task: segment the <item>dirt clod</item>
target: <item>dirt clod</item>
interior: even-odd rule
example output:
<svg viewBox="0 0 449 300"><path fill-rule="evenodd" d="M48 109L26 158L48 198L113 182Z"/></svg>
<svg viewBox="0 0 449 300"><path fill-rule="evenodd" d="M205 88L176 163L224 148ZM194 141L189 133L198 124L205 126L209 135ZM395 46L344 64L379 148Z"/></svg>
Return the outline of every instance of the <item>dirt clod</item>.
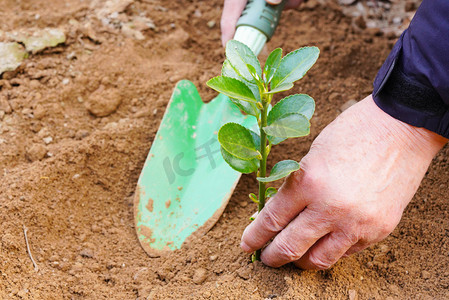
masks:
<svg viewBox="0 0 449 300"><path fill-rule="evenodd" d="M98 117L104 117L109 115L116 111L122 100L122 99L118 90L114 88L107 88L102 85L94 92L89 96L87 100L84 104L87 110L94 115Z"/></svg>
<svg viewBox="0 0 449 300"><path fill-rule="evenodd" d="M45 146L41 144L32 144L27 150L26 155L27 159L31 161L32 162L43 159L45 156L47 152L47 150Z"/></svg>
<svg viewBox="0 0 449 300"><path fill-rule="evenodd" d="M198 268L200 269L195 270L193 277L193 282L196 284L202 284L207 278L207 270L203 268Z"/></svg>

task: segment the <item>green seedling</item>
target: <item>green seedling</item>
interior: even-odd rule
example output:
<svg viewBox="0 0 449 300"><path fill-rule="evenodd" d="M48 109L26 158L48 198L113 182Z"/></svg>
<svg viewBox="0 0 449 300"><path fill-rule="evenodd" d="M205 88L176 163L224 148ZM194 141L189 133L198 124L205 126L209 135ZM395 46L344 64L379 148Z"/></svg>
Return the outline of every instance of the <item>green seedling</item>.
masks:
<svg viewBox="0 0 449 300"><path fill-rule="evenodd" d="M283 178L300 168L299 162L291 160L286 160L276 163L267 176L267 161L272 145L276 145L287 139L306 136L310 133L310 121L315 109L315 102L311 97L305 94L297 94L291 95L281 100L272 107L273 95L291 89L296 81L302 78L318 59L319 51L318 47L304 47L296 50L282 57L282 49L276 49L268 56L263 69L254 53L245 45L235 40L230 40L226 46L226 59L223 64L222 75L211 79L207 82L208 86L217 91L228 96L243 112L258 118L258 133L237 123L228 123L222 126L218 133L218 139L221 145L221 152L224 159L232 168L241 173L256 173L259 184L258 196L252 193L248 197L257 204L259 213L263 208L267 199L275 195L277 191L273 186L267 188L266 184ZM252 260L260 260L260 249L252 255Z"/></svg>

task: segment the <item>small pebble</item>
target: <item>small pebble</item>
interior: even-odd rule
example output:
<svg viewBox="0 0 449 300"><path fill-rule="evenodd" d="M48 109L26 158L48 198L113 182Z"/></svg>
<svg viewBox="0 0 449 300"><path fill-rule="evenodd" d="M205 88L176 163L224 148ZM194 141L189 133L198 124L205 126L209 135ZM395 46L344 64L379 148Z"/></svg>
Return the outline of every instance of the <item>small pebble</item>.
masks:
<svg viewBox="0 0 449 300"><path fill-rule="evenodd" d="M196 9L193 15L198 18L200 18L202 15L201 11L198 9Z"/></svg>
<svg viewBox="0 0 449 300"><path fill-rule="evenodd" d="M348 295L349 293L349 300L358 300L358 295L356 290L350 289Z"/></svg>
<svg viewBox="0 0 449 300"><path fill-rule="evenodd" d="M392 21L393 23L398 25L402 22L402 18L398 16L396 17L394 17Z"/></svg>
<svg viewBox="0 0 449 300"><path fill-rule="evenodd" d="M212 20L208 22L207 25L208 27L212 29L213 28L215 27L216 23L214 20Z"/></svg>
<svg viewBox="0 0 449 300"><path fill-rule="evenodd" d="M46 142L44 143L48 145L49 144L53 141L53 138L50 136L43 138L43 141Z"/></svg>
<svg viewBox="0 0 449 300"><path fill-rule="evenodd" d="M379 248L382 253L387 253L390 249L387 245L383 244L379 246Z"/></svg>

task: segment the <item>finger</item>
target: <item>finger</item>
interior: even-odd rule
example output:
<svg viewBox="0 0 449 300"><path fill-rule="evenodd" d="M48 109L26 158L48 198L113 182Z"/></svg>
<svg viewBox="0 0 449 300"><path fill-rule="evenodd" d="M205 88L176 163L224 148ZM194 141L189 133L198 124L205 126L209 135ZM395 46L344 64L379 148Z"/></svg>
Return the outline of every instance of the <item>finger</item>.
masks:
<svg viewBox="0 0 449 300"><path fill-rule="evenodd" d="M223 10L221 21L222 43L224 47L227 41L233 38L235 31L235 27L238 20L242 12L246 5L247 1L245 0L225 0Z"/></svg>
<svg viewBox="0 0 449 300"><path fill-rule="evenodd" d="M353 239L347 237L344 233L332 232L322 238L311 247L299 260L293 263L300 268L304 269L321 270L328 269L338 261L357 241Z"/></svg>
<svg viewBox="0 0 449 300"><path fill-rule="evenodd" d="M295 8L299 6L303 1L304 0L289 0L286 5L285 8L287 9L291 8Z"/></svg>
<svg viewBox="0 0 449 300"><path fill-rule="evenodd" d="M267 242L281 230L306 207L307 202L302 195L299 189L301 185L302 169L290 175L280 189L265 206L254 221L246 228L242 236L241 246L244 251L249 252L262 248Z"/></svg>
<svg viewBox="0 0 449 300"><path fill-rule="evenodd" d="M331 231L328 223L318 217L318 214L310 209L306 208L283 230L277 235L274 239L263 251L261 255L261 260L267 265L273 267L279 267L287 263L295 261L301 258L307 251L311 247L321 238Z"/></svg>
<svg viewBox="0 0 449 300"><path fill-rule="evenodd" d="M348 249L343 256L346 257L353 254L361 251L369 247L372 243L370 243L366 241L360 240L362 241L360 241Z"/></svg>
<svg viewBox="0 0 449 300"><path fill-rule="evenodd" d="M295 8L299 6L303 1L304 0L290 0L286 3L285 7L286 9L291 8ZM272 5L277 5L281 3L283 1L281 0L266 0L266 2Z"/></svg>

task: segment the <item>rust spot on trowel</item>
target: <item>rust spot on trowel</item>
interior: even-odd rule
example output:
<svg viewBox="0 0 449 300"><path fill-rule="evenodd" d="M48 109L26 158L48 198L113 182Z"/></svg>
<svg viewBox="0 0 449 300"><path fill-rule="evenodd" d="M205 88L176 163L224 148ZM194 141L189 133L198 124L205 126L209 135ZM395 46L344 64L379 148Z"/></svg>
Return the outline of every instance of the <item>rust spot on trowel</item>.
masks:
<svg viewBox="0 0 449 300"><path fill-rule="evenodd" d="M149 212L153 212L153 202L154 202L152 198L149 198L148 202L146 206L146 207Z"/></svg>
<svg viewBox="0 0 449 300"><path fill-rule="evenodd" d="M178 189L180 191L184 188L182 186L178 186L177 190Z"/></svg>
<svg viewBox="0 0 449 300"><path fill-rule="evenodd" d="M168 209L169 208L171 204L171 200L169 198L165 203L165 207Z"/></svg>

